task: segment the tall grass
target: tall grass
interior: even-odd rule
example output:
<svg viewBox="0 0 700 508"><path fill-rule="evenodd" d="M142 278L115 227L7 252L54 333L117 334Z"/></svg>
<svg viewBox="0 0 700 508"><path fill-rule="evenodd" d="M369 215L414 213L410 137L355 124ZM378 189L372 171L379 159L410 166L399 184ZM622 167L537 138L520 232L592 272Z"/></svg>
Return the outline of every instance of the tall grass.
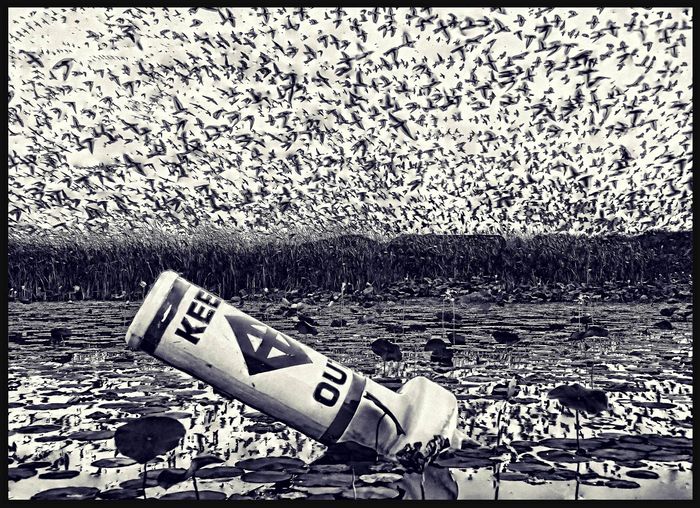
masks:
<svg viewBox="0 0 700 508"><path fill-rule="evenodd" d="M655 232L633 237L619 236L583 237L563 234L505 238L492 235L403 235L390 240L374 239L357 235L347 235L318 239L297 235L294 239L268 238L256 240L248 236L219 229L208 229L187 235L154 231L104 236L84 234L36 237L10 233L8 240L8 286L18 289L22 286L36 294L41 287L49 299L59 298L78 284L87 299L107 299L111 295L125 292L127 298L138 298L142 295L141 280L151 283L162 270L171 269L182 273L186 278L227 298L242 291L260 291L264 288L340 291L343 280L352 285L348 290L361 289L370 281L378 290L405 279L450 278L469 281L474 277L498 279L508 291L521 285L584 283L596 285L614 281L632 284L669 281L673 278L688 278L692 269L692 232Z"/></svg>

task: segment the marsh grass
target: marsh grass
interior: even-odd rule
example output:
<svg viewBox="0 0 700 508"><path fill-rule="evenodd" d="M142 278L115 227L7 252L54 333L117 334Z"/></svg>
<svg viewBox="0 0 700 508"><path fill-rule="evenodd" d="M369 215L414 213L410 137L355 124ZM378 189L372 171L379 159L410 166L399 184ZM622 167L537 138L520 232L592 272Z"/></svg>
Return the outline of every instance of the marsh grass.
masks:
<svg viewBox="0 0 700 508"><path fill-rule="evenodd" d="M320 238L296 236L290 239L267 236L257 238L220 229L201 229L194 233L172 234L156 230L124 233L112 235L52 234L28 237L12 231L8 237L8 289L25 287L21 294L37 299L66 300L73 286L80 286L84 298L104 300L116 295L133 301L142 298L145 292L142 281L150 283L166 268L181 272L185 278L228 299L243 290L257 292L266 287L285 291L319 289L340 292L343 281L351 288L362 288L369 282L379 290L408 278L413 281L452 275L451 279L467 281L477 278L498 279L507 293L525 285L584 283L599 285L612 281L635 285L651 279L660 283L690 276L692 265L692 232L650 233L636 237L614 236L585 237L563 234L505 238L497 235L402 235L389 241L354 235Z"/></svg>

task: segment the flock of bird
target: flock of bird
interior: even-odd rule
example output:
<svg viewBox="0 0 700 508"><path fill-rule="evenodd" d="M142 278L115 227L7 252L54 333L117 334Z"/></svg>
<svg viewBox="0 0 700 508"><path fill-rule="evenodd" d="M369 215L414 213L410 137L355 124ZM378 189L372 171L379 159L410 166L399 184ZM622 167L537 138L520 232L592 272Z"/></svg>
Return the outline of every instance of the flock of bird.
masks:
<svg viewBox="0 0 700 508"><path fill-rule="evenodd" d="M337 228L390 235L399 233L618 232L692 228L692 9L408 8L177 8L14 8L9 10L9 228L16 231L137 229L142 224L183 231L207 223L244 231L322 232Z"/></svg>

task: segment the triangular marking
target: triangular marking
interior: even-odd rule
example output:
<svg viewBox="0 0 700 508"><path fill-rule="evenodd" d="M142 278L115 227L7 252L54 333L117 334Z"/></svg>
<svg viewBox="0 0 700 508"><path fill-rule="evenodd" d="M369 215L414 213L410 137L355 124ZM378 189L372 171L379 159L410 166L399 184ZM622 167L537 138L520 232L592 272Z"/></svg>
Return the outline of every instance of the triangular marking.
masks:
<svg viewBox="0 0 700 508"><path fill-rule="evenodd" d="M286 355L285 354L285 353L276 348L273 347L270 351L267 358L270 359L280 356Z"/></svg>
<svg viewBox="0 0 700 508"><path fill-rule="evenodd" d="M262 338L249 334L247 334L248 338L250 341L254 352L257 352L259 348L263 341Z"/></svg>
<svg viewBox="0 0 700 508"><path fill-rule="evenodd" d="M266 326L256 325L254 324L251 326L263 334L265 334L267 330L267 328Z"/></svg>
<svg viewBox="0 0 700 508"><path fill-rule="evenodd" d="M280 342L284 345L288 347L289 347L289 343L287 341L284 337L284 336L278 333L276 336L276 340Z"/></svg>

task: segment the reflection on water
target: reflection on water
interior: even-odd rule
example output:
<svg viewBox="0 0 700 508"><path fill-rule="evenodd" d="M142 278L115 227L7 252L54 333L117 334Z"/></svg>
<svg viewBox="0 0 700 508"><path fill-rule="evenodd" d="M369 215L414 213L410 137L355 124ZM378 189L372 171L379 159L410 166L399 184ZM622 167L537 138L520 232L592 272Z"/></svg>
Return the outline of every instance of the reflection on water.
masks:
<svg viewBox="0 0 700 508"><path fill-rule="evenodd" d="M46 489L74 486L94 487L103 492L117 489L125 496L140 485L141 466L119 463L111 433L124 422L142 415L168 415L179 419L188 430L182 444L148 469L185 468L196 453L213 453L225 460L226 469L217 469L198 480L199 489L221 492L232 498L304 498L505 499L691 498L692 486L692 322L674 321L672 331L650 331L659 309L654 305L598 305L594 319L610 331L609 337L569 341L578 306L563 304L512 305L483 312L459 309L465 319L455 327L466 343L450 347L454 352L451 362L435 363L422 347L432 335L450 342L435 316L440 302L418 299L406 302L405 325L427 325L427 330L388 334L386 327L402 322L400 309L384 309L372 323L358 324L359 309L346 328L329 328L332 315L320 314L319 336L299 336L290 321L268 311L267 322L339 361L394 388L416 375L425 375L456 393L461 409L460 428L480 446L454 451L420 473L408 473L398 464L330 453L325 447L238 402L220 398L209 387L143 354L124 351L123 334L138 306L102 302L15 304L9 306L9 470L16 479L7 483L10 499L24 499ZM546 396L558 384L575 382L607 391L611 409L591 418L582 416L581 451L576 451L574 414ZM296 457L306 464L289 470L289 479L275 483L255 483L232 467L245 459L274 456ZM368 348L372 340L383 336L402 346L403 361L384 364ZM46 344L51 327L70 326L74 334L67 347L54 349ZM523 339L512 347L494 343L489 332L496 328L510 328ZM154 485L146 488L148 498L193 488L189 481L166 490ZM507 402L493 389L515 379L518 391ZM271 462L262 470L281 471L287 466ZM58 471L76 471L74 477L55 478ZM260 319L256 305L243 309ZM551 323L566 323L566 329L550 329Z"/></svg>

